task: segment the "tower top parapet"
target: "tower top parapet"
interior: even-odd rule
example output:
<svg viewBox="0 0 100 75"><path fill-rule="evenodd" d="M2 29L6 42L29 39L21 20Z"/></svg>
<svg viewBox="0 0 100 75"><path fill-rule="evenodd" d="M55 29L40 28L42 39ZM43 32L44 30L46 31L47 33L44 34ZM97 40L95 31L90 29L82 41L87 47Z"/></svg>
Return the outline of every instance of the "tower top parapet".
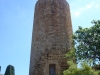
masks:
<svg viewBox="0 0 100 75"><path fill-rule="evenodd" d="M57 2L55 3L59 2L62 3L66 5L66 2L69 6L69 4L66 0L38 0L37 3L39 1L40 3L47 2Z"/></svg>

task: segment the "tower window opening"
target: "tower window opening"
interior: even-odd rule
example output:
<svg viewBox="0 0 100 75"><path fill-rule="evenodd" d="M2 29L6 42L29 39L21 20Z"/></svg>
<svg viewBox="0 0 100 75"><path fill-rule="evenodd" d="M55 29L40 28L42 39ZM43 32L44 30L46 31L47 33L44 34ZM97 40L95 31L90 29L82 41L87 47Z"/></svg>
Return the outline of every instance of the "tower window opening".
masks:
<svg viewBox="0 0 100 75"><path fill-rule="evenodd" d="M56 65L54 64L49 64L49 75L56 75L56 67L55 69Z"/></svg>

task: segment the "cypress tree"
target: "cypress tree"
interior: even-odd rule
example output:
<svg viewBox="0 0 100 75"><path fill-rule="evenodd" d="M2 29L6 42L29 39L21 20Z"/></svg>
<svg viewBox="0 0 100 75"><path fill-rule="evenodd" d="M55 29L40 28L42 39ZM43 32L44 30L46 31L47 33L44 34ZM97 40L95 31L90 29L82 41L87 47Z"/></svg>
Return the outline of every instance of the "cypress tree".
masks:
<svg viewBox="0 0 100 75"><path fill-rule="evenodd" d="M15 75L14 67L12 65L8 65L7 67L4 75Z"/></svg>
<svg viewBox="0 0 100 75"><path fill-rule="evenodd" d="M1 65L0 67L0 73L1 71Z"/></svg>

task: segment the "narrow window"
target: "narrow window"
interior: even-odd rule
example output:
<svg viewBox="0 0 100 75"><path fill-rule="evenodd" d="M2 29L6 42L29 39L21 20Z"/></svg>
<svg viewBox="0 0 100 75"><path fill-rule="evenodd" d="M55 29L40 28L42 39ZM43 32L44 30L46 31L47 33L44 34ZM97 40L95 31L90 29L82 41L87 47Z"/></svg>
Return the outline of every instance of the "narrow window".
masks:
<svg viewBox="0 0 100 75"><path fill-rule="evenodd" d="M56 75L55 64L50 64L49 67L49 75Z"/></svg>

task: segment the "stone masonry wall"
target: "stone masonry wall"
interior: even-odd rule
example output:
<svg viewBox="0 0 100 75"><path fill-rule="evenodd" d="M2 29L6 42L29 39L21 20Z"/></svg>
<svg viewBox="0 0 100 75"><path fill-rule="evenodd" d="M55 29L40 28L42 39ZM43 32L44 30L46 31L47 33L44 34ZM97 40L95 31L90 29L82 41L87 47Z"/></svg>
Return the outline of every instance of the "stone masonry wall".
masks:
<svg viewBox="0 0 100 75"><path fill-rule="evenodd" d="M68 60L64 58L65 54L69 51L71 43L72 30L71 19L69 5L66 1L67 0L38 0L35 7L34 22L33 27L32 40L31 51L30 64L30 68L29 75L49 75L49 64L55 64L56 66L56 74L59 75L63 72L62 71L68 68L67 61Z"/></svg>

